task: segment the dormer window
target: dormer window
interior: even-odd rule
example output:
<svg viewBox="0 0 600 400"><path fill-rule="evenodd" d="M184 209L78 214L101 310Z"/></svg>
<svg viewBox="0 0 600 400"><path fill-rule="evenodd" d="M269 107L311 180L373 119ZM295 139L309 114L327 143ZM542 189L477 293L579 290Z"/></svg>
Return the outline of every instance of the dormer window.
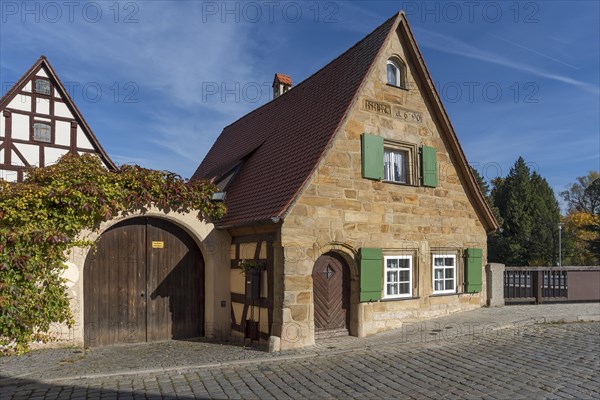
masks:
<svg viewBox="0 0 600 400"><path fill-rule="evenodd" d="M387 64L387 84L398 87L405 88L405 68L403 63L395 57L388 59Z"/></svg>
<svg viewBox="0 0 600 400"><path fill-rule="evenodd" d="M49 95L50 95L50 82L46 80L42 79L37 79L35 82L35 92L40 94Z"/></svg>

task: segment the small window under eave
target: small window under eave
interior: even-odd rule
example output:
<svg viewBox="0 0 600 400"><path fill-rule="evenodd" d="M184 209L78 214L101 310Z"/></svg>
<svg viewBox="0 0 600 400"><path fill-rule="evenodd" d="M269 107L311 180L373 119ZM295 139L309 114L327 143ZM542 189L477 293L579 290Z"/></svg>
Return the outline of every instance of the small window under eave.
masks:
<svg viewBox="0 0 600 400"><path fill-rule="evenodd" d="M393 57L387 60L386 72L387 78L387 84L393 86L402 88L406 88L406 68L404 64L397 57Z"/></svg>

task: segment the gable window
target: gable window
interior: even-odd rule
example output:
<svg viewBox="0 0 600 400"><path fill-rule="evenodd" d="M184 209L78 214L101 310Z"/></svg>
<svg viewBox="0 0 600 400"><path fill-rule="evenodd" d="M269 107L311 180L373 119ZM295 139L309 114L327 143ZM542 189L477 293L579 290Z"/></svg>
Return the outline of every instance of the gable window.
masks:
<svg viewBox="0 0 600 400"><path fill-rule="evenodd" d="M403 255L399 256L384 256L384 267L385 271L384 278L384 298L395 298L412 297L412 257L408 255Z"/></svg>
<svg viewBox="0 0 600 400"><path fill-rule="evenodd" d="M385 181L406 184L415 184L416 180L415 173L415 165L416 161L414 158L416 151L416 146L405 143L389 141L384 141L384 146L383 165L384 163L383 180Z"/></svg>
<svg viewBox="0 0 600 400"><path fill-rule="evenodd" d="M419 147L415 144L385 139L380 136L364 133L361 137L361 174L363 178L387 182L416 186L420 184L427 187L437 187L437 151L434 147L423 146Z"/></svg>
<svg viewBox="0 0 600 400"><path fill-rule="evenodd" d="M385 148L384 151L384 180L402 183L407 183L408 176L407 172L408 166L408 151L404 150L389 149Z"/></svg>
<svg viewBox="0 0 600 400"><path fill-rule="evenodd" d="M405 69L403 63L395 57L387 60L387 84L401 88L405 88Z"/></svg>
<svg viewBox="0 0 600 400"><path fill-rule="evenodd" d="M50 82L44 79L36 79L35 82L35 92L38 93L46 95L50 95Z"/></svg>
<svg viewBox="0 0 600 400"><path fill-rule="evenodd" d="M34 134L33 139L36 141L44 142L49 143L51 142L51 128L49 124L43 123L35 123L34 126Z"/></svg>
<svg viewBox="0 0 600 400"><path fill-rule="evenodd" d="M456 293L456 255L445 255L433 254L433 293L437 294Z"/></svg>

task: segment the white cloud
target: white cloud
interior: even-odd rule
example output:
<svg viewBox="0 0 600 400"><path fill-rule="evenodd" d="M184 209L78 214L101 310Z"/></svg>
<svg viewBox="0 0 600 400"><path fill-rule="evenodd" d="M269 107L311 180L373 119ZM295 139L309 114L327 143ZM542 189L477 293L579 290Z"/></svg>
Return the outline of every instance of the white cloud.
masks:
<svg viewBox="0 0 600 400"><path fill-rule="evenodd" d="M107 88L117 81L122 91L126 82L134 82L139 89L137 105L109 104L114 114L101 117L112 122L116 134L132 121L138 122L136 130L127 132L127 141L139 143L139 147L111 146L119 163L142 162L151 167L172 168L176 165L191 174L203 155L224 126L268 99L269 94L255 68L260 62L253 53L253 24L222 22L217 17L204 23L201 12L201 2L173 2L153 1L137 3L140 9L135 15L137 23L113 23L110 3L101 3L105 15L99 23L89 23L77 17L74 22L62 21L55 23L20 23L19 19L9 19L3 28L2 48L5 55L25 49L42 49L53 65L60 64L57 72L64 82L97 82ZM263 89L260 102L245 101L241 92L244 87ZM221 99L221 89L239 88L240 102L231 96ZM108 111L99 104L86 106L97 115ZM165 150L178 156L169 155L170 162L165 161L163 155ZM207 96L206 89L216 89L220 92ZM3 69L10 65L3 60Z"/></svg>
<svg viewBox="0 0 600 400"><path fill-rule="evenodd" d="M553 80L577 87L587 92L594 94L600 93L600 88L596 85L575 79L568 76L552 73L533 66L517 62L511 60L488 51L480 49L472 45L455 38L425 29L416 27L412 29L417 33L418 41L422 47L426 47L446 53L462 56L494 64L500 65L521 71L526 72L539 77Z"/></svg>

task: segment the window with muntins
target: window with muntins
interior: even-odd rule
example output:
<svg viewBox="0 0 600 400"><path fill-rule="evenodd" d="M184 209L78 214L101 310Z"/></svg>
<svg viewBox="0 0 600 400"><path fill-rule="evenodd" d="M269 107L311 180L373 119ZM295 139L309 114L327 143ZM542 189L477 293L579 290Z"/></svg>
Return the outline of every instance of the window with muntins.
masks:
<svg viewBox="0 0 600 400"><path fill-rule="evenodd" d="M50 95L50 82L46 80L42 79L37 79L35 82L35 92L38 93L46 95Z"/></svg>
<svg viewBox="0 0 600 400"><path fill-rule="evenodd" d="M50 125L43 123L35 123L34 126L34 135L33 139L37 141L50 143L51 141L51 129Z"/></svg>
<svg viewBox="0 0 600 400"><path fill-rule="evenodd" d="M456 255L433 255L433 293L435 294L456 293Z"/></svg>
<svg viewBox="0 0 600 400"><path fill-rule="evenodd" d="M385 270L384 279L384 298L395 298L412 297L412 257L407 255L401 256L388 256L384 257L384 266Z"/></svg>
<svg viewBox="0 0 600 400"><path fill-rule="evenodd" d="M384 148L384 180L401 183L409 183L409 173L408 171L410 166L409 159L409 152L405 150L392 149Z"/></svg>

